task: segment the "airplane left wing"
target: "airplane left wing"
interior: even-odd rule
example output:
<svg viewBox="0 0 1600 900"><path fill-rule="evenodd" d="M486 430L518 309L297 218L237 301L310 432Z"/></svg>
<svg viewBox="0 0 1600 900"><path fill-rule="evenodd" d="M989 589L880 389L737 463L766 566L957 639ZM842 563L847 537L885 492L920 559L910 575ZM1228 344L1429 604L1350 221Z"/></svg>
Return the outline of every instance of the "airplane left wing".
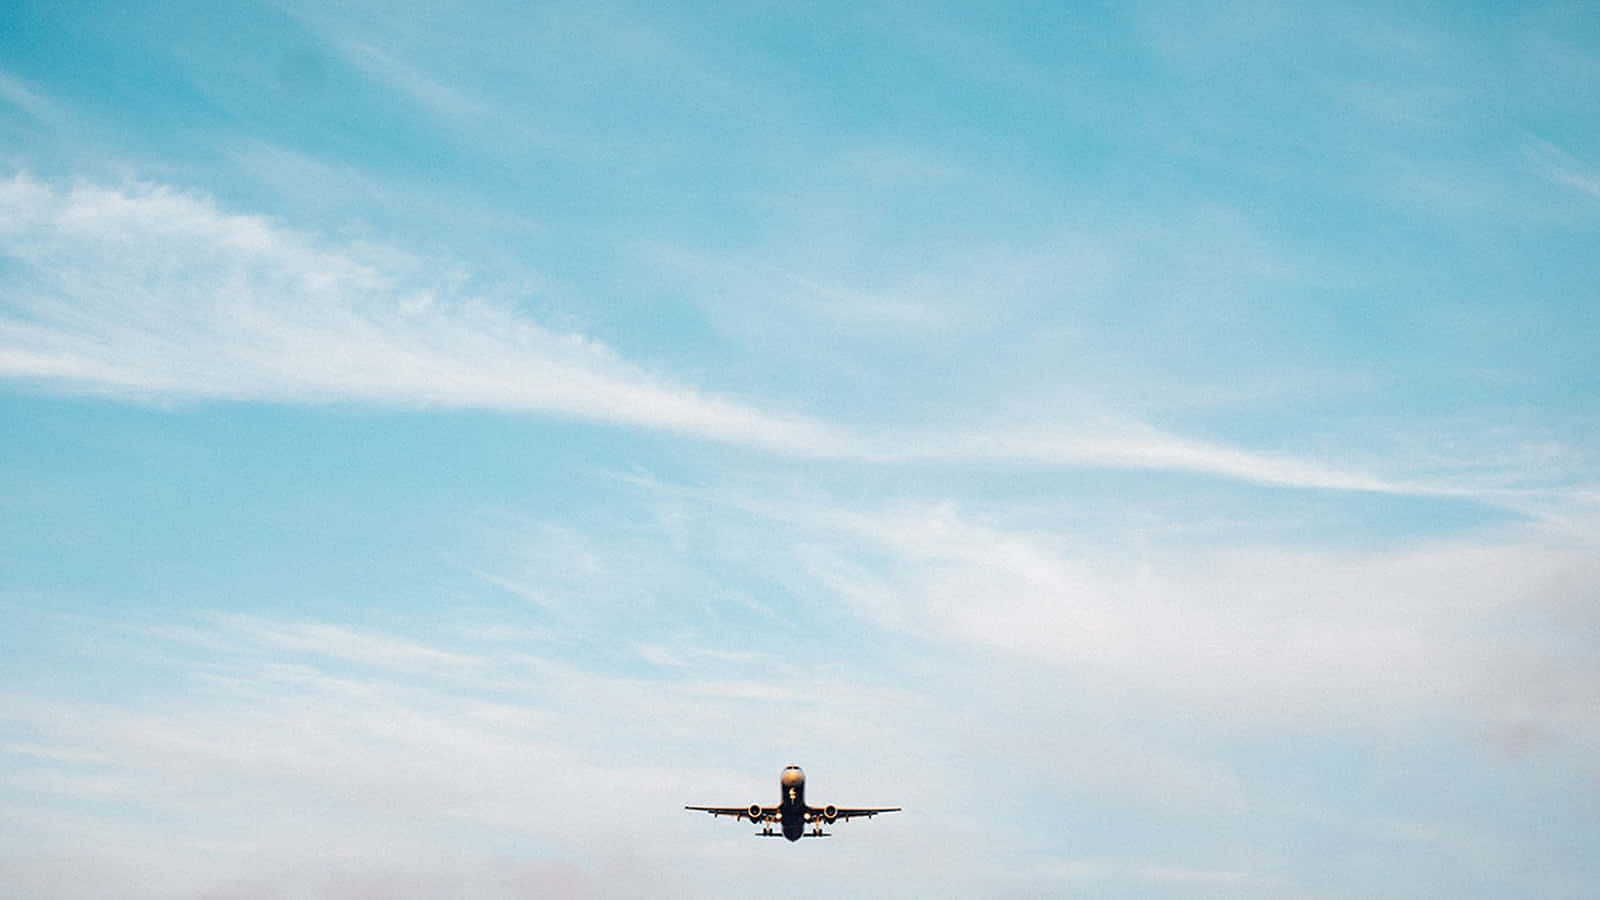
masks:
<svg viewBox="0 0 1600 900"><path fill-rule="evenodd" d="M778 807L763 807L754 804L747 807L727 807L685 806L686 810L705 811L717 817L726 815L758 823L775 819Z"/></svg>

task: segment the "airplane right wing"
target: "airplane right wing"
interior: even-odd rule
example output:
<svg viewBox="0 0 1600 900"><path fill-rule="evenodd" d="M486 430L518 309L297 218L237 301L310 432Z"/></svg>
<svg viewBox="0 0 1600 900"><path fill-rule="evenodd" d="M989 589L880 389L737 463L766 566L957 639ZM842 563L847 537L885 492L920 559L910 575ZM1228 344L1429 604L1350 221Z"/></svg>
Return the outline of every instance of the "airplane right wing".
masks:
<svg viewBox="0 0 1600 900"><path fill-rule="evenodd" d="M833 807L811 807L810 811L829 822L835 819L848 819L858 817L871 817L881 813L888 813L902 811L900 807L888 808L855 808ZM826 815L830 812L834 813L831 818Z"/></svg>
<svg viewBox="0 0 1600 900"><path fill-rule="evenodd" d="M727 815L757 823L774 820L778 811L777 807L763 807L758 804L753 804L747 807L727 807L685 806L686 810L705 811L716 817Z"/></svg>

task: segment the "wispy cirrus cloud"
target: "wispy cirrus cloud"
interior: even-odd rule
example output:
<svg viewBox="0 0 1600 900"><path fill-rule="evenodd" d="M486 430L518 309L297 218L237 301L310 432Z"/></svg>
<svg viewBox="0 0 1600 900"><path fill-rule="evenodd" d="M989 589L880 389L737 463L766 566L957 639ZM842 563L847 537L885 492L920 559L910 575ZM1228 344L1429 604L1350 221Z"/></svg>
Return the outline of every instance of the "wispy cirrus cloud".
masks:
<svg viewBox="0 0 1600 900"><path fill-rule="evenodd" d="M708 439L827 455L840 453L843 439L823 424L771 414L674 383L630 363L596 340L542 327L506 304L485 300L426 270L425 262L380 246L327 246L266 219L223 211L209 200L151 184L112 188L81 184L65 188L18 175L0 185L0 240L17 273L5 291L7 314L0 322L0 373L12 378L46 381L76 390L130 397L308 402L363 401L415 407L463 407L526 411L685 433Z"/></svg>
<svg viewBox="0 0 1600 900"><path fill-rule="evenodd" d="M449 123L467 138L479 138L493 146L522 148L551 146L556 143L551 137L541 132L522 117L505 115L504 110L439 80L380 47L367 42L347 42L338 48L343 58L372 78L384 84Z"/></svg>
<svg viewBox="0 0 1600 900"><path fill-rule="evenodd" d="M0 99L13 106L38 119L44 119L57 115L56 106L31 85L15 76L0 69Z"/></svg>
<svg viewBox="0 0 1600 900"><path fill-rule="evenodd" d="M1552 143L1542 140L1532 140L1526 147L1525 154L1537 173L1547 180L1595 198L1600 199L1600 172L1593 167L1585 164L1569 153Z"/></svg>
<svg viewBox="0 0 1600 900"><path fill-rule="evenodd" d="M381 245L324 241L265 218L227 211L208 198L157 185L61 185L18 174L0 184L0 249L13 267L0 312L0 376L82 392L149 400L233 400L290 403L365 402L404 407L493 409L659 431L796 457L881 462L998 462L1187 472L1268 485L1410 494L1473 493L1173 435L1127 417L1083 415L1073 426L1002 423L953 429L855 428L701 390L631 362L594 338L541 325L509 301L481 296L462 272L436 271L435 264Z"/></svg>

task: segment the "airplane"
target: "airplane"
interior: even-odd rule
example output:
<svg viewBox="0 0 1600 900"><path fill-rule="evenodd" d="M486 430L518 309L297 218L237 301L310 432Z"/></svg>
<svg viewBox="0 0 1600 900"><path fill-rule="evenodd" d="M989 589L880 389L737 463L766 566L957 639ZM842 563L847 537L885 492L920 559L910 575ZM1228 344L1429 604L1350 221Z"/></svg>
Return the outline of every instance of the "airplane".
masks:
<svg viewBox="0 0 1600 900"><path fill-rule="evenodd" d="M820 807L807 806L804 799L805 775L798 765L788 765L780 776L780 803L776 806L751 805L747 807L726 807L686 806L684 809L709 812L716 817L728 815L762 825L763 829L757 836L778 836L773 830L773 823L779 823L782 836L793 843L803 837L827 837L831 834L822 830L824 823L831 824L838 820L860 817L871 817L878 814L901 811L900 807L886 808L851 808L828 805ZM806 831L806 824L813 826L810 832Z"/></svg>

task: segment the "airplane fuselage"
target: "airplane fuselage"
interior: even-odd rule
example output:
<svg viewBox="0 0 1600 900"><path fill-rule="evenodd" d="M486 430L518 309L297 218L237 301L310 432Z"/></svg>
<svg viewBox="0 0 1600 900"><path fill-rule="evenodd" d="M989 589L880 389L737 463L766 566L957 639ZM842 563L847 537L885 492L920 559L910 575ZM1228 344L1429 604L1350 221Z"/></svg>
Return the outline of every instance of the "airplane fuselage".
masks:
<svg viewBox="0 0 1600 900"><path fill-rule="evenodd" d="M805 777L803 771L797 767L791 766L784 770L780 777L780 797L779 812L783 836L790 841L798 841L802 836L806 827L807 807L805 801Z"/></svg>

